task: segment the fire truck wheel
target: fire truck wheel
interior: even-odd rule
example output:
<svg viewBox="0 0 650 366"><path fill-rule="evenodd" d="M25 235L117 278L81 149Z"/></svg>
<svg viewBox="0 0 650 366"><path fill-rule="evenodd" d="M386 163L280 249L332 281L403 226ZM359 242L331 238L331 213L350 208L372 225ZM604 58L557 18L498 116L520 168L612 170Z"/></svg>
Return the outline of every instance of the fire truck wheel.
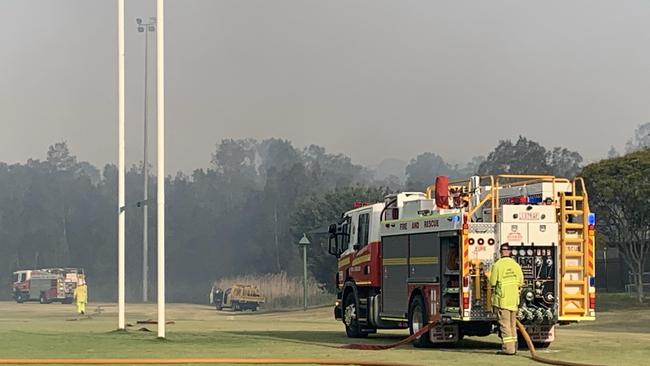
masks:
<svg viewBox="0 0 650 366"><path fill-rule="evenodd" d="M39 299L39 302L42 304L48 304L49 302L45 295L43 294L42 293Z"/></svg>
<svg viewBox="0 0 650 366"><path fill-rule="evenodd" d="M367 333L362 333L360 325L358 319L358 312L356 306L356 301L355 296L353 292L349 292L345 297L344 308L343 321L345 325L346 333L349 338L362 338L367 337Z"/></svg>
<svg viewBox="0 0 650 366"><path fill-rule="evenodd" d="M19 294L16 295L16 302L19 303L23 303L24 301L23 295L19 293Z"/></svg>
<svg viewBox="0 0 650 366"><path fill-rule="evenodd" d="M410 305L409 310L409 329L411 335L415 334L427 324L426 317L426 310L422 296L418 295L413 298L413 299ZM417 338L413 342L414 346L418 348L432 347L433 345L430 339L428 333Z"/></svg>

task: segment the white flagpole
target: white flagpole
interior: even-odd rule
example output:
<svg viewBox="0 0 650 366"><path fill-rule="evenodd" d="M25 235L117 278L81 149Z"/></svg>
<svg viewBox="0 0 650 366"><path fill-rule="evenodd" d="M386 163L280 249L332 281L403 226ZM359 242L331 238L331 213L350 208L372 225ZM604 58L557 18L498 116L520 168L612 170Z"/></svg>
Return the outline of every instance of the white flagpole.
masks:
<svg viewBox="0 0 650 366"><path fill-rule="evenodd" d="M157 0L157 107L157 151L158 159L157 178L158 182L157 193L157 242L158 246L157 261L157 291L158 313L158 338L165 338L165 227L165 171L164 120L165 117L164 98L164 0Z"/></svg>
<svg viewBox="0 0 650 366"><path fill-rule="evenodd" d="M118 0L118 330L125 330L125 210L124 212L125 204L125 65L124 61L125 57L125 30L124 25L125 11L124 0Z"/></svg>

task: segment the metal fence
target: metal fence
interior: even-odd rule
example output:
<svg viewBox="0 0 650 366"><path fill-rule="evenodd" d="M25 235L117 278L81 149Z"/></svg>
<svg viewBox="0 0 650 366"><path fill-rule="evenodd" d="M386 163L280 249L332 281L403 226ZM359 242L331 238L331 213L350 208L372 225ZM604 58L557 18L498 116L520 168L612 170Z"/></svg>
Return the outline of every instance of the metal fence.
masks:
<svg viewBox="0 0 650 366"><path fill-rule="evenodd" d="M628 272L628 282L625 286L625 290L627 294L631 297L635 297L637 290L637 286L634 282L634 276L632 272ZM644 293L647 294L650 292L650 272L644 272L642 276L642 284Z"/></svg>
<svg viewBox="0 0 650 366"><path fill-rule="evenodd" d="M596 254L596 286L599 291L610 292L625 292L634 295L636 292L636 286L632 276L627 265L624 261L617 247L608 247L606 251L602 250L598 250ZM650 294L650 260L646 264L643 280L644 291Z"/></svg>

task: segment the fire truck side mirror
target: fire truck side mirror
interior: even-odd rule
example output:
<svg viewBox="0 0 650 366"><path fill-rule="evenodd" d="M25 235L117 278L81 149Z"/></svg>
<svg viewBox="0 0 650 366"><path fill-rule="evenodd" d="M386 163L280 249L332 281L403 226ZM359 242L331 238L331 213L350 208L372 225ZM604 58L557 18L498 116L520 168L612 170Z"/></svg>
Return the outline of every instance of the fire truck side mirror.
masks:
<svg viewBox="0 0 650 366"><path fill-rule="evenodd" d="M339 255L338 245L337 230L338 227L337 224L331 224L328 229L329 235L329 245L328 250L329 254L338 257Z"/></svg>
<svg viewBox="0 0 650 366"><path fill-rule="evenodd" d="M338 249L337 240L338 242L337 237L335 234L331 234L329 238L329 244L328 251L330 255L334 255L338 258L340 254Z"/></svg>

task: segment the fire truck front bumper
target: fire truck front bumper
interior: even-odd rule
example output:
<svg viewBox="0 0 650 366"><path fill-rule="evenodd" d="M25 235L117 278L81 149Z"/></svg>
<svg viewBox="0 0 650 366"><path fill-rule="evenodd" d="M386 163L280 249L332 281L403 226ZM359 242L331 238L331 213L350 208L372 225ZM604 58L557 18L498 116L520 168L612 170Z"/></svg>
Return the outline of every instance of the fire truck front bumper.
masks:
<svg viewBox="0 0 650 366"><path fill-rule="evenodd" d="M340 300L336 300L334 308L334 318L337 320L341 320L342 318L342 309L341 302Z"/></svg>

